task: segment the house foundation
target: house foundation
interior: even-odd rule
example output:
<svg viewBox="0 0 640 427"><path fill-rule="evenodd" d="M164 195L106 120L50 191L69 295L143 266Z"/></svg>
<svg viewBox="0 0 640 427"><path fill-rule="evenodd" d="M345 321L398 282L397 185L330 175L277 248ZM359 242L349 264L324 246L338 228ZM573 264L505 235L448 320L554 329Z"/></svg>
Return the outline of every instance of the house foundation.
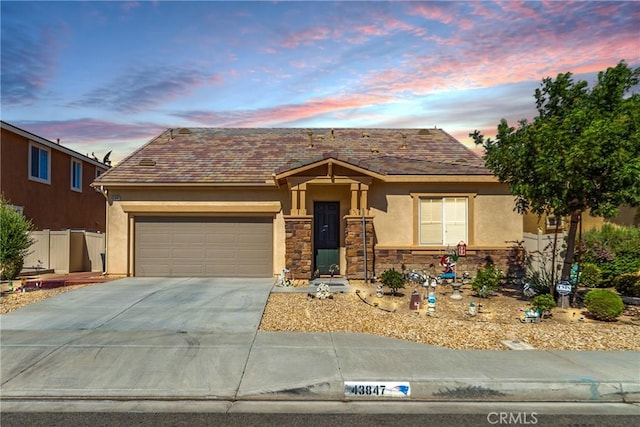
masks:
<svg viewBox="0 0 640 427"><path fill-rule="evenodd" d="M408 270L424 271L431 276L440 274L444 268L440 265L440 259L448 253L444 250L396 249L385 249L375 249L375 274L378 276L387 270L393 268L400 271L403 265ZM474 277L479 268L491 263L501 269L509 277L518 277L524 273L524 258L523 249L518 248L494 249L467 249L466 256L457 258L456 269L459 275L466 271Z"/></svg>

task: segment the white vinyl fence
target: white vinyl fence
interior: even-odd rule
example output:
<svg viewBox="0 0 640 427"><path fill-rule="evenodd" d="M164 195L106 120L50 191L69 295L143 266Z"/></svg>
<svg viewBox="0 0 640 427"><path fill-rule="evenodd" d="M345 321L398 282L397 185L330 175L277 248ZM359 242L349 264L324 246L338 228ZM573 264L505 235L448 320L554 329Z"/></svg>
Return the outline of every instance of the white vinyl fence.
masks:
<svg viewBox="0 0 640 427"><path fill-rule="evenodd" d="M524 245L531 262L530 268L534 271L539 271L543 270L548 272L552 271L553 248L554 234L530 233L523 233ZM562 248L566 233L558 233L557 240L555 268L557 273L562 267L563 261L558 255Z"/></svg>
<svg viewBox="0 0 640 427"><path fill-rule="evenodd" d="M34 231L30 234L34 241L24 262L24 268L43 269L52 269L57 273L66 273L83 271L98 272L103 271L102 255L105 251L105 235L101 233L73 230L51 231L46 229L44 230Z"/></svg>

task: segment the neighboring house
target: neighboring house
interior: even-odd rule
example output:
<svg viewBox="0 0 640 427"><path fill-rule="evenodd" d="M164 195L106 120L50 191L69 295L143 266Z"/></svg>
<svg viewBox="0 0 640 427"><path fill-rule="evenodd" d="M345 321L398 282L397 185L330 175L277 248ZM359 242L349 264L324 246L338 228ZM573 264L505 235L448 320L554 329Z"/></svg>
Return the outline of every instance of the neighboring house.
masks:
<svg viewBox="0 0 640 427"><path fill-rule="evenodd" d="M105 232L105 198L90 186L96 177L108 170L108 166L72 150L2 121L1 125L0 152L0 187L5 199L18 208L33 224L36 229L82 229Z"/></svg>
<svg viewBox="0 0 640 427"><path fill-rule="evenodd" d="M557 232L562 233L568 231L570 224L570 217L560 217L558 222L555 216L539 215L531 213L523 214L523 224L524 232L529 233L551 234L557 231ZM582 227L583 231L589 230L595 228L600 228L605 221L605 219L601 217L595 217L587 213L582 214Z"/></svg>
<svg viewBox="0 0 640 427"><path fill-rule="evenodd" d="M606 218L593 216L588 213L582 214L582 230L584 231L601 228L604 223L612 223L627 226L640 226L640 207L633 207L623 206L619 208L619 212L617 216L610 218ZM568 232L570 224L570 217L561 217L558 222L554 216L539 215L528 213L523 216L523 227L525 233L553 234L556 230L560 233L564 232Z"/></svg>
<svg viewBox="0 0 640 427"><path fill-rule="evenodd" d="M438 261L463 241L467 246L466 256L458 260L459 269L475 270L480 263L491 262L506 265L514 241L522 240L522 217L513 211L514 199L506 185L499 183L476 155L441 129L260 129L186 128L170 129L156 137L99 178L92 184L107 195L107 273L140 276L273 276L288 267L296 279L310 279L316 270L327 275L334 264L347 278L364 278L365 253L368 279L390 268L401 268L441 270Z"/></svg>
<svg viewBox="0 0 640 427"><path fill-rule="evenodd" d="M1 120L0 155L0 190L5 200L32 222L36 230L80 230L104 232L106 223L106 199L90 185L96 177L107 171L109 167L105 164L5 122ZM65 271L69 270L68 257L66 253L63 267L51 266L44 256L40 257L42 267ZM38 259L38 254L34 254L35 264ZM28 260L24 265L29 266L32 261ZM50 253L46 243L47 250L42 253Z"/></svg>

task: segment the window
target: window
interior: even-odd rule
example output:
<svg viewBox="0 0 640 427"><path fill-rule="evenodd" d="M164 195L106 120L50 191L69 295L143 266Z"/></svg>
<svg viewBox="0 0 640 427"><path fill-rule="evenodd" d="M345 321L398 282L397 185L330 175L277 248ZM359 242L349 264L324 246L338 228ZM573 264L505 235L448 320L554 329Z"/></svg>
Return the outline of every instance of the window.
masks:
<svg viewBox="0 0 640 427"><path fill-rule="evenodd" d="M32 180L39 181L45 183L50 183L50 155L48 149L32 144L31 143L29 154L29 178Z"/></svg>
<svg viewBox="0 0 640 427"><path fill-rule="evenodd" d="M9 205L4 205L7 207L14 210L22 215L24 210L24 207L22 206L13 205L7 204Z"/></svg>
<svg viewBox="0 0 640 427"><path fill-rule="evenodd" d="M71 186L72 190L77 191L82 191L82 164L79 160L71 159Z"/></svg>
<svg viewBox="0 0 640 427"><path fill-rule="evenodd" d="M468 197L443 197L438 198L426 197L419 200L419 245L456 245L461 241L468 241L467 235Z"/></svg>

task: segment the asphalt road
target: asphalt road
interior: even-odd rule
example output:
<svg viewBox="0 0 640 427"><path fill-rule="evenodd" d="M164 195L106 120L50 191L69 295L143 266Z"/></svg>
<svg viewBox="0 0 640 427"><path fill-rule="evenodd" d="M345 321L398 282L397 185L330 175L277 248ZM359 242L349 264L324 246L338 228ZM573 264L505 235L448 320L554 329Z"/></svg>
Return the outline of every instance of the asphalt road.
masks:
<svg viewBox="0 0 640 427"><path fill-rule="evenodd" d="M240 427L259 426L328 426L335 427L342 426L357 427L425 425L447 427L513 425L549 426L558 427L566 426L597 427L614 427L637 426L640 422L639 416L608 415L547 415L532 413L507 413L503 414L491 412L486 414L305 414L294 413L276 414L161 413L6 413L1 415L0 421L3 427L40 426L44 427L61 426L67 427L78 426L126 426L133 425L142 427L175 426L236 426Z"/></svg>
<svg viewBox="0 0 640 427"><path fill-rule="evenodd" d="M169 426L335 426L361 427L412 425L423 425L448 427L467 426L502 426L506 425L610 427L636 426L640 424L640 405L612 403L541 403L519 402L423 402L379 404L373 403L273 402L256 402L219 405L189 406L190 411L179 411L180 402L152 402L147 405L132 406L138 409L123 411L99 410L101 403L72 407L73 411L64 411L65 402L60 402L56 412L30 411L28 405L23 412L4 412L0 414L0 422L3 427L12 426L150 426L154 427ZM38 409L37 402L31 409Z"/></svg>

